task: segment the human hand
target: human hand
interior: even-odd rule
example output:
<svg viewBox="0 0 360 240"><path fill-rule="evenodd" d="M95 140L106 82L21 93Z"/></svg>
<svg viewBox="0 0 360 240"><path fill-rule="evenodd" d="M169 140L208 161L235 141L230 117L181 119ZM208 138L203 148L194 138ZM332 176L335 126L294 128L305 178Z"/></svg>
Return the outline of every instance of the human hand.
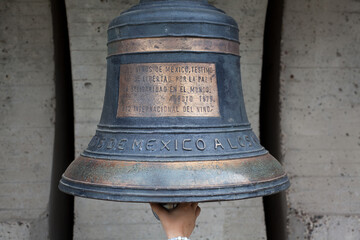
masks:
<svg viewBox="0 0 360 240"><path fill-rule="evenodd" d="M158 216L160 220L164 230L168 238L172 238L180 236L189 238L195 227L195 222L201 211L200 207L198 207L198 203L179 203L177 207L168 211L159 204L154 203L150 203L152 209Z"/></svg>

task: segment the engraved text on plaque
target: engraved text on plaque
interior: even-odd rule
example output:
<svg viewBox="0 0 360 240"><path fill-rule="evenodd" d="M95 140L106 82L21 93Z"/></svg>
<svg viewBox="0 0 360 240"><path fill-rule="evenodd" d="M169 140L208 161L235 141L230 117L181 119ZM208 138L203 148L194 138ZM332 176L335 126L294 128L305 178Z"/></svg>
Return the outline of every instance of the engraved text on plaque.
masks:
<svg viewBox="0 0 360 240"><path fill-rule="evenodd" d="M211 63L140 63L138 64L121 64L120 69L119 103L118 104L117 117L175 117L179 116L190 117L219 117L218 93L215 64Z"/></svg>

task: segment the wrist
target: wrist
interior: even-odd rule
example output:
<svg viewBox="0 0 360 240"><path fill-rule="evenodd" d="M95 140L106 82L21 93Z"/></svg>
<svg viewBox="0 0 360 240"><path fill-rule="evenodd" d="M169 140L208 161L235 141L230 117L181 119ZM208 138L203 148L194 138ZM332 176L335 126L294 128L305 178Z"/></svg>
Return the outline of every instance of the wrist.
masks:
<svg viewBox="0 0 360 240"><path fill-rule="evenodd" d="M171 229L168 231L166 231L166 235L168 240L178 240L179 237L179 240L189 240L189 238L191 234L192 233L188 234L187 234L185 230L177 229Z"/></svg>

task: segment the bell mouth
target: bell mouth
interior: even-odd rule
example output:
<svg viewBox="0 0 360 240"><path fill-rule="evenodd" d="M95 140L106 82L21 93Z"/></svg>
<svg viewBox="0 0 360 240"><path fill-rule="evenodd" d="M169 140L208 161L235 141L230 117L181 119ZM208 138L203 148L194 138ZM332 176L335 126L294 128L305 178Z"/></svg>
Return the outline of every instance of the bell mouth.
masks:
<svg viewBox="0 0 360 240"><path fill-rule="evenodd" d="M268 195L283 191L289 187L289 180L279 163L268 153L261 156L240 159L179 162L149 162L123 161L91 158L80 156L71 164L62 177L59 186L60 190L73 195L82 197L116 201L137 202L154 202L167 203L190 202L201 202L231 200L235 200Z"/></svg>

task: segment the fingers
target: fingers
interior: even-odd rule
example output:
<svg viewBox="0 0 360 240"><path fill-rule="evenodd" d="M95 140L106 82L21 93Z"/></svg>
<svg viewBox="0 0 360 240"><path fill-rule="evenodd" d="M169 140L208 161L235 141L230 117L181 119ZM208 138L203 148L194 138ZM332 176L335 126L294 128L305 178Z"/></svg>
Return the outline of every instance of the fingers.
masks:
<svg viewBox="0 0 360 240"><path fill-rule="evenodd" d="M186 208L190 207L194 212L196 215L196 211L199 211L198 215L199 213L200 215L200 210L197 210L197 208L201 209L198 207L198 203L178 203L180 204L176 207L179 209L182 208Z"/></svg>
<svg viewBox="0 0 360 240"><path fill-rule="evenodd" d="M170 212L175 211L183 211L179 209L183 209L190 208L194 211L196 218L198 217L201 211L201 209L202 208L198 207L198 203L179 203L177 207L173 209L170 210ZM154 203L150 203L150 205L152 209L158 216L160 218L166 217L170 213L165 208L160 205L162 204Z"/></svg>
<svg viewBox="0 0 360 240"><path fill-rule="evenodd" d="M167 214L167 210L160 205L161 204L154 203L150 203L150 205L153 211L157 214L159 218L161 218Z"/></svg>
<svg viewBox="0 0 360 240"><path fill-rule="evenodd" d="M191 203L191 207L195 210L197 208L198 204L199 203Z"/></svg>
<svg viewBox="0 0 360 240"><path fill-rule="evenodd" d="M184 208L191 206L191 203L186 203L188 202L184 203L179 203L177 207Z"/></svg>

